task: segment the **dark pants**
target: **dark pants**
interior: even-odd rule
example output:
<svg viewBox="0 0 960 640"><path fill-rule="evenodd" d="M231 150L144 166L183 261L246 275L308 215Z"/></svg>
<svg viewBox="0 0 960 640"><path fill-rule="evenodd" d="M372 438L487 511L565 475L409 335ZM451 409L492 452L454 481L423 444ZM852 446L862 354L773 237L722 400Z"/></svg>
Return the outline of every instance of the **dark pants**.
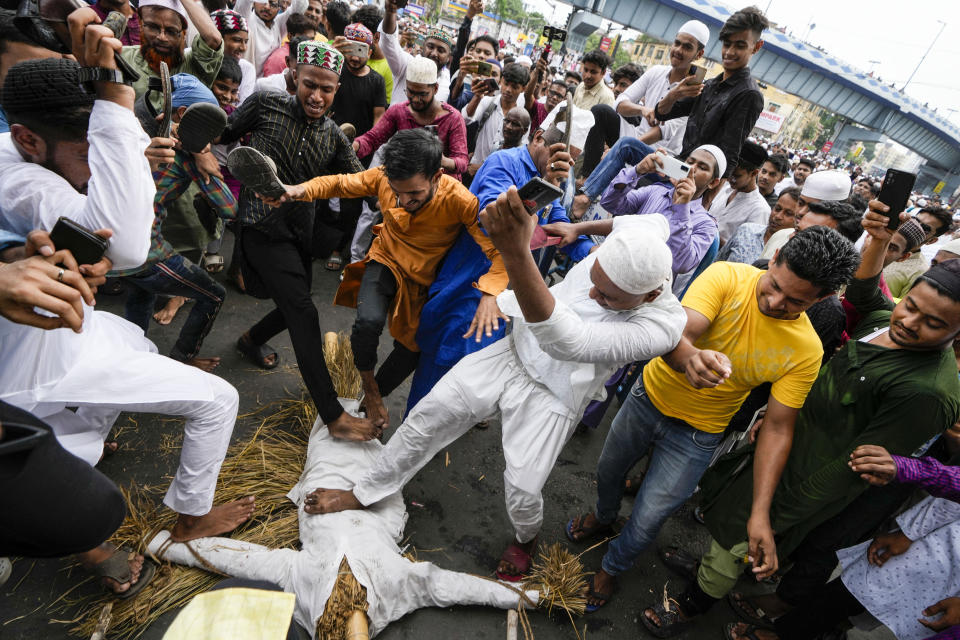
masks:
<svg viewBox="0 0 960 640"><path fill-rule="evenodd" d="M211 278L204 269L180 255L175 255L151 266L141 274L125 277L126 282L131 285L125 304L125 318L147 331L158 295L181 296L195 301L182 328L178 339L170 354L173 359L185 361L195 357L199 351L203 341L211 329L225 297L225 288Z"/></svg>
<svg viewBox="0 0 960 640"><path fill-rule="evenodd" d="M812 640L842 624L847 618L860 614L865 609L847 589L840 578L838 578L825 586L820 586L816 592L810 594L801 606L777 619L774 625L780 640Z"/></svg>
<svg viewBox="0 0 960 640"><path fill-rule="evenodd" d="M333 225L342 235L335 249L339 253L349 253L350 247L362 209L363 198L353 198L351 199L340 199L340 211ZM346 258L346 262L350 262L349 255Z"/></svg>
<svg viewBox="0 0 960 640"><path fill-rule="evenodd" d="M398 283L389 268L382 264L371 260L366 265L358 296L357 315L351 334L351 342L354 353L354 361L359 371L372 371L376 365L379 340L398 289ZM375 376L381 395L386 396L395 389L416 369L420 355L419 351L413 351L394 340L394 348Z"/></svg>
<svg viewBox="0 0 960 640"><path fill-rule="evenodd" d="M126 514L125 500L117 487L105 476L83 461L64 450L44 423L29 413L0 401L0 424L7 426L0 444L12 443L15 432L9 425L22 424L44 429L48 432L32 449L0 455L0 556L59 557L92 550L109 538L121 524Z"/></svg>
<svg viewBox="0 0 960 640"><path fill-rule="evenodd" d="M601 160L605 146L613 147L620 136L620 117L612 107L604 104L599 104L592 107L591 111L595 119L595 124L589 132L583 150L583 160L581 176L586 177L594 170Z"/></svg>
<svg viewBox="0 0 960 640"><path fill-rule="evenodd" d="M312 260L309 251L288 240L274 240L256 229L245 227L241 234L244 257L270 293L276 307L248 331L254 345L261 345L284 330L288 330L302 377L321 418L327 424L339 418L343 412L332 383L322 351L323 335L319 321L319 313L311 298Z"/></svg>

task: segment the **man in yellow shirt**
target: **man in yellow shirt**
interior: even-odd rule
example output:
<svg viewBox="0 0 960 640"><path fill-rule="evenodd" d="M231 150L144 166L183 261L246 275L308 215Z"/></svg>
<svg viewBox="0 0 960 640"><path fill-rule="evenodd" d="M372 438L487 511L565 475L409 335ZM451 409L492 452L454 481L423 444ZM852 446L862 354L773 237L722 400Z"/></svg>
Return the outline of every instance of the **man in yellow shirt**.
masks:
<svg viewBox="0 0 960 640"><path fill-rule="evenodd" d="M614 420L598 463L598 500L595 512L569 521L566 534L575 542L609 532L617 517L628 472L650 450L649 468L637 494L632 514L620 536L612 541L594 578L588 602L588 612L600 607L612 596L616 575L632 567L639 554L653 542L664 520L692 494L728 424L750 391L766 381L772 384L764 426L757 444L753 514L748 530L752 548L772 549L773 537L767 510L791 444L795 417L817 375L822 357L822 346L804 310L838 290L853 274L860 260L852 244L830 228L816 227L797 233L770 264L768 272L741 263L715 263L693 282L682 301L688 319L683 337L676 349L650 362Z"/></svg>

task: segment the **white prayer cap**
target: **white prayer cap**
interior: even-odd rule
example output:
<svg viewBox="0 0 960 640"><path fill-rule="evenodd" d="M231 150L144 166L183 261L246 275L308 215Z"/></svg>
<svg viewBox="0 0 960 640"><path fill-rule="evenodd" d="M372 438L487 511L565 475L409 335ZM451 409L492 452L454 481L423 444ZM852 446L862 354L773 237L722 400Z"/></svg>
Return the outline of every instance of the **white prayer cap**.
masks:
<svg viewBox="0 0 960 640"><path fill-rule="evenodd" d="M943 251L954 254L960 256L960 238L957 238L936 246L938 252Z"/></svg>
<svg viewBox="0 0 960 640"><path fill-rule="evenodd" d="M520 55L520 56L516 58L515 62L524 66L528 68L528 69L532 67L533 63L532 59L528 56L524 55Z"/></svg>
<svg viewBox="0 0 960 640"><path fill-rule="evenodd" d="M645 294L655 290L669 281L672 274L672 255L666 244L670 231L666 218L660 214L615 217L614 229L596 252L596 259L605 273L615 285L627 293L635 295Z"/></svg>
<svg viewBox="0 0 960 640"><path fill-rule="evenodd" d="M406 72L406 81L410 82L430 85L437 84L438 80L437 66L431 59L421 56L417 56L408 61Z"/></svg>
<svg viewBox="0 0 960 640"><path fill-rule="evenodd" d="M719 147L711 144L704 144L693 150L695 151L702 150L708 152L715 158L717 165L717 176L722 177L726 171L727 163L725 155Z"/></svg>
<svg viewBox="0 0 960 640"><path fill-rule="evenodd" d="M805 180L800 195L824 201L843 201L848 198L852 187L852 183L847 173L839 170L824 170L811 173Z"/></svg>
<svg viewBox="0 0 960 640"><path fill-rule="evenodd" d="M708 27L702 22L698 20L690 20L682 25L677 32L678 34L683 33L693 36L695 38L706 48L709 38L710 33Z"/></svg>
<svg viewBox="0 0 960 640"><path fill-rule="evenodd" d="M138 5L140 9L147 6L155 6L161 8L165 8L174 11L182 17L184 21L188 20L187 12L179 0L141 0Z"/></svg>

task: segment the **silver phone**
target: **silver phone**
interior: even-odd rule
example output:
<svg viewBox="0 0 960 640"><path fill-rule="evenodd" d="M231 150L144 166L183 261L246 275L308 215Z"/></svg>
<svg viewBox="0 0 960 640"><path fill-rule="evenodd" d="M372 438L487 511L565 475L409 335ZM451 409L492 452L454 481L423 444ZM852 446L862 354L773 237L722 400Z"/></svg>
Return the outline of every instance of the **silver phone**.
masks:
<svg viewBox="0 0 960 640"><path fill-rule="evenodd" d="M657 154L664 165L657 171L668 177L680 180L687 177L692 166L671 156L662 154Z"/></svg>

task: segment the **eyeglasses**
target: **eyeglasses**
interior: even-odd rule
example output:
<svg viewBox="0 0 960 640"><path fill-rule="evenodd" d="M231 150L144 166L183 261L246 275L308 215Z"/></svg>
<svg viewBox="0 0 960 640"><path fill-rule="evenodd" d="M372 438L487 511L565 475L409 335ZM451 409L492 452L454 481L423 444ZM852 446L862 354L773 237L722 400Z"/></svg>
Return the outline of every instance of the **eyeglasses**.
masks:
<svg viewBox="0 0 960 640"><path fill-rule="evenodd" d="M430 91L413 91L409 89L405 90L406 95L410 98L421 98L421 99L430 97L431 93Z"/></svg>
<svg viewBox="0 0 960 640"><path fill-rule="evenodd" d="M183 30L175 27L162 27L162 26L152 22L142 22L142 30L155 36L160 35L161 33L174 40L179 39L183 32Z"/></svg>

